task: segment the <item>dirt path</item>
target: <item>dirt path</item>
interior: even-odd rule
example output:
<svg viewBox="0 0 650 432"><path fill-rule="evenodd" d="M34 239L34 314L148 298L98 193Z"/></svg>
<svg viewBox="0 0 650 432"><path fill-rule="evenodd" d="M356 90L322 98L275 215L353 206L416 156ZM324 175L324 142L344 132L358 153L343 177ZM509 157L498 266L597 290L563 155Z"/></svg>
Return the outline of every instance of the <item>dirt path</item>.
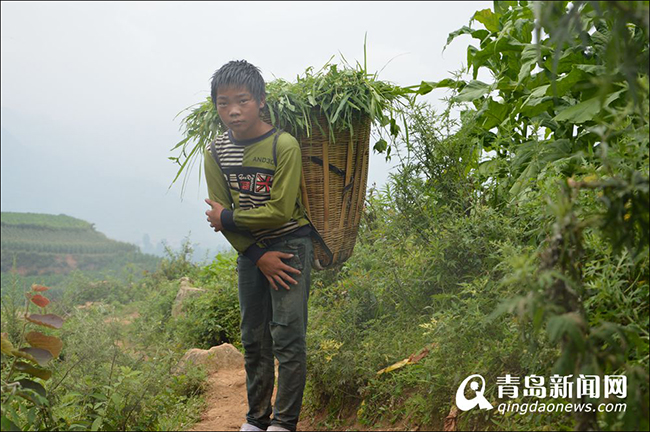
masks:
<svg viewBox="0 0 650 432"><path fill-rule="evenodd" d="M203 414L201 421L193 426L189 431L238 431L245 420L246 413L248 408L246 390L246 373L243 367L236 368L225 368L212 373L208 379L208 387L205 396L208 407ZM303 420L299 424L298 430L312 430L308 425L307 421ZM272 397L272 405L275 401L277 386ZM277 376L277 363L276 365L276 378Z"/></svg>
<svg viewBox="0 0 650 432"><path fill-rule="evenodd" d="M208 389L205 396L208 408L203 414L201 421L194 426L190 431L238 431L245 420L245 416L247 409L246 388L245 384L246 378L245 371L242 367L241 369L222 369L212 374L208 380Z"/></svg>
<svg viewBox="0 0 650 432"><path fill-rule="evenodd" d="M201 421L195 424L189 431L238 431L244 422L247 409L246 376L243 366L219 369L208 377L208 387L205 394L207 407L202 416ZM344 418L339 426L333 430L350 431L386 431L410 430L406 425L380 426L367 427L357 423L355 414L349 413L348 418ZM304 413L298 425L297 431L310 431L323 430L319 425L327 417L325 413L320 413L315 416L309 416ZM277 389L276 385L272 398L274 404ZM277 376L277 363L276 365L276 378Z"/></svg>

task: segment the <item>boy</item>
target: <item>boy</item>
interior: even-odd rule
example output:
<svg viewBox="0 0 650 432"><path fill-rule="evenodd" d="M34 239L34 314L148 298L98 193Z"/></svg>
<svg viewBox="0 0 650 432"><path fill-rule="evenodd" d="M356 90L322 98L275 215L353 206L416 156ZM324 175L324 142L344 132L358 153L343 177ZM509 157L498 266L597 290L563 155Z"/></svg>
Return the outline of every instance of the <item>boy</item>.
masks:
<svg viewBox="0 0 650 432"><path fill-rule="evenodd" d="M214 140L205 153L205 168L209 197L206 201L212 208L205 213L216 233L220 231L239 253L237 263L242 343L244 352L249 410L241 430L256 431L262 430L275 431L295 430L298 422L306 376L306 347L307 309L313 253L310 224L301 201L300 187L302 166L300 145L289 133L283 133L261 119L260 114L266 102L265 84L258 68L242 60L229 62L214 73L211 83L211 97L221 119L228 131ZM279 360L278 389L271 419L271 400L275 379L274 356Z"/></svg>

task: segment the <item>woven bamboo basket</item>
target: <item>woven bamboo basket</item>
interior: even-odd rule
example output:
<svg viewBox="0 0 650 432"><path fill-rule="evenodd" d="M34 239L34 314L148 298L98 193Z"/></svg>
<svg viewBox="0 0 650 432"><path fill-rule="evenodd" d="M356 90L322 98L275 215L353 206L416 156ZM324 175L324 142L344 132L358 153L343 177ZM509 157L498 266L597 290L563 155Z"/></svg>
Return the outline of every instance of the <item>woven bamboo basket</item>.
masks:
<svg viewBox="0 0 650 432"><path fill-rule="evenodd" d="M324 241L326 248L318 241L314 241L315 267L321 269L337 266L346 261L352 254L355 245L365 198L369 163L370 117L361 114L352 121L353 133L348 129L334 131L332 141L326 118L316 110L314 116L320 125L312 124L311 136L288 130L300 142L303 162L301 184L302 201L307 211L308 217ZM265 120L270 121L265 114Z"/></svg>

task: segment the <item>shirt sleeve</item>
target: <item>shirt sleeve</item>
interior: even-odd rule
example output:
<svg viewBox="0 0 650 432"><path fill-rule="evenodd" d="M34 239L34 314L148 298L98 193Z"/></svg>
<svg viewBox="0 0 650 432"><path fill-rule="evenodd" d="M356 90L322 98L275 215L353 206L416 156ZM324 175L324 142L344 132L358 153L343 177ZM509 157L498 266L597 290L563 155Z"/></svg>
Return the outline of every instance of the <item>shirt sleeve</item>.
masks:
<svg viewBox="0 0 650 432"><path fill-rule="evenodd" d="M222 205L227 211L231 211L233 207L233 203L231 195L221 169L212 156L209 149L206 149L204 153L204 166L208 190L208 195L210 200L215 201ZM221 232L234 249L243 254L256 263L266 250L258 245L255 239L250 232L244 230L228 229L223 228Z"/></svg>
<svg viewBox="0 0 650 432"><path fill-rule="evenodd" d="M290 221L294 211L300 186L300 182L302 170L302 162L300 145L296 139L287 134L285 139L279 139L277 147L277 164L271 190L270 200L261 206L249 209L236 209L232 212L224 211L221 218L225 226L249 230L277 228Z"/></svg>

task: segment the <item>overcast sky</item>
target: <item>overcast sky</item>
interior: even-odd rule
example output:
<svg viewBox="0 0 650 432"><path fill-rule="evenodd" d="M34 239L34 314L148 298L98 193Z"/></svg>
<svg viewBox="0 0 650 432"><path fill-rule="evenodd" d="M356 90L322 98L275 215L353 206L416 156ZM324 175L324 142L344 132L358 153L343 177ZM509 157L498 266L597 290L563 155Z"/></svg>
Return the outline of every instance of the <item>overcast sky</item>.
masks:
<svg viewBox="0 0 650 432"><path fill-rule="evenodd" d="M111 238L138 243L146 232L154 242L164 238L174 245L191 231L191 240L205 246L227 245L223 237L212 232L204 218L206 189L195 174L181 202L179 185L167 190L177 168L166 158L175 155L169 151L181 138L179 111L209 96L209 80L214 71L229 60L244 59L260 67L267 82L277 78L292 80L309 66L320 67L334 54L342 53L350 62L363 62L363 44L366 31L369 71L383 70L379 78L404 86L443 79L465 64L468 36L459 37L442 53L449 33L467 24L475 11L492 7L492 2L69 2L1 2L2 210L66 214L87 220ZM384 185L391 165L375 154L370 160L369 183ZM445 94L441 90L426 97L433 103Z"/></svg>

